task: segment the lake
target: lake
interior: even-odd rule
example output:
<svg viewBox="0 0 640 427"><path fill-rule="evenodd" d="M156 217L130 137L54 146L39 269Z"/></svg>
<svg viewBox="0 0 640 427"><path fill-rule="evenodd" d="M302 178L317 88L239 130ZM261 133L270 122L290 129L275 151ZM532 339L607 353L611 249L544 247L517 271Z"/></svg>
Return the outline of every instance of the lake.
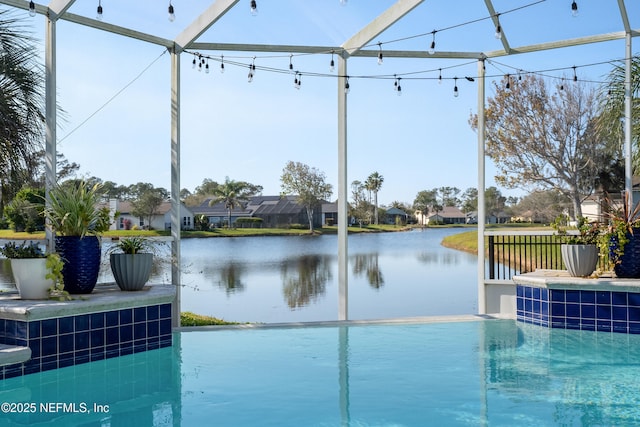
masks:
<svg viewBox="0 0 640 427"><path fill-rule="evenodd" d="M181 242L182 266L182 310L218 317L230 321L267 323L338 320L338 284L337 235L318 236L279 236L185 239ZM349 235L349 318L353 320L477 313L477 256L443 247L440 243L445 236L467 230L438 228L388 233L364 233ZM152 282L170 282L170 266L166 263L154 272ZM12 282L6 261L0 264L0 282ZM106 257L99 282L113 282Z"/></svg>

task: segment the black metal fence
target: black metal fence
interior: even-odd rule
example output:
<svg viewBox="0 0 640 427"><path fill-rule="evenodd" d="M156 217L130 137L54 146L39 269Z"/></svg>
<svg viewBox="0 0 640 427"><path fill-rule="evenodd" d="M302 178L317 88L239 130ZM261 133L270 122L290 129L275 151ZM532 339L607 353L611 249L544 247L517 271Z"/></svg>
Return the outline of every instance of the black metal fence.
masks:
<svg viewBox="0 0 640 427"><path fill-rule="evenodd" d="M484 233L488 241L488 280L510 280L513 275L533 271L537 269L564 269L560 248L567 236L557 235L552 231L489 231Z"/></svg>

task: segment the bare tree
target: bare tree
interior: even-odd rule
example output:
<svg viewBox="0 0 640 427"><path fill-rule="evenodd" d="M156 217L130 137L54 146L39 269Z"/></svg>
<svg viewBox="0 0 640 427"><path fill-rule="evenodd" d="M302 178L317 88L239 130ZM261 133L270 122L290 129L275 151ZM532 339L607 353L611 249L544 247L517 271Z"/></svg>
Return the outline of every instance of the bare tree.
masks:
<svg viewBox="0 0 640 427"><path fill-rule="evenodd" d="M574 218L582 216L581 201L594 190L599 172L599 158L607 154L607 145L595 137L594 124L597 113L596 92L580 82L565 82L558 84L552 93L545 79L529 74L516 82L511 81L511 88L507 89L507 76L501 84L495 83L495 96L489 99L485 111L487 155L494 161L498 169L497 182L509 188L525 188L554 189L565 195L572 201ZM477 129L477 115L472 115L469 122L473 129Z"/></svg>

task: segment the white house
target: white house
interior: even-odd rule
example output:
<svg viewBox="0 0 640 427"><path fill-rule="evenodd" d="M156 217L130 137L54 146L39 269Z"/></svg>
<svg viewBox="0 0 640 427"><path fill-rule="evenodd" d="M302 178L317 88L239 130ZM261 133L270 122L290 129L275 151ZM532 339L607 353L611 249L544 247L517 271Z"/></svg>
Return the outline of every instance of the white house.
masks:
<svg viewBox="0 0 640 427"><path fill-rule="evenodd" d="M113 215L116 211L118 215L115 222L111 225L110 229L115 230L120 230L129 229L135 226L142 228L149 228L157 230L169 230L171 227L171 201L164 201L156 210L151 220L150 224L146 224L147 218L136 217L132 213L132 205L130 201L122 201L115 199L109 199L109 208ZM194 227L194 215L190 209L181 203L180 208L181 228L185 230L192 230Z"/></svg>

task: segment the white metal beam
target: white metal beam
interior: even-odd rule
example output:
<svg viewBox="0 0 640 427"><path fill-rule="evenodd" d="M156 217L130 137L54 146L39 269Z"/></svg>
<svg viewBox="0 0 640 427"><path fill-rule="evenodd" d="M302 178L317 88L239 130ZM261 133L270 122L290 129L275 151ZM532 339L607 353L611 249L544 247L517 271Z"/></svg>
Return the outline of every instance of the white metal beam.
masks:
<svg viewBox="0 0 640 427"><path fill-rule="evenodd" d="M53 20L57 20L62 15L75 3L75 0L51 0L48 6L50 10L49 18Z"/></svg>
<svg viewBox="0 0 640 427"><path fill-rule="evenodd" d="M342 48L346 50L349 55L352 55L370 42L374 38L383 32L392 25L424 1L422 0L398 0L397 2L376 18L356 34L342 44Z"/></svg>
<svg viewBox="0 0 640 427"><path fill-rule="evenodd" d="M628 17L627 10L625 5L624 0L618 0L618 4L622 20L625 30L626 34L631 32L631 28L630 23Z"/></svg>
<svg viewBox="0 0 640 427"><path fill-rule="evenodd" d="M509 52L511 51L504 29L501 24L497 13L493 5L492 0L485 0L485 4L495 27L500 26L501 30L501 41L503 45L504 51Z"/></svg>
<svg viewBox="0 0 640 427"><path fill-rule="evenodd" d="M344 53L338 56L338 85L337 89L338 131L338 208L338 320L348 320L348 201L347 152L347 101L348 97L346 92L345 85L348 81L347 72L347 55Z"/></svg>
<svg viewBox="0 0 640 427"><path fill-rule="evenodd" d="M176 38L174 43L181 48L187 48L201 35L231 9L239 0L217 0L212 4L181 33Z"/></svg>

